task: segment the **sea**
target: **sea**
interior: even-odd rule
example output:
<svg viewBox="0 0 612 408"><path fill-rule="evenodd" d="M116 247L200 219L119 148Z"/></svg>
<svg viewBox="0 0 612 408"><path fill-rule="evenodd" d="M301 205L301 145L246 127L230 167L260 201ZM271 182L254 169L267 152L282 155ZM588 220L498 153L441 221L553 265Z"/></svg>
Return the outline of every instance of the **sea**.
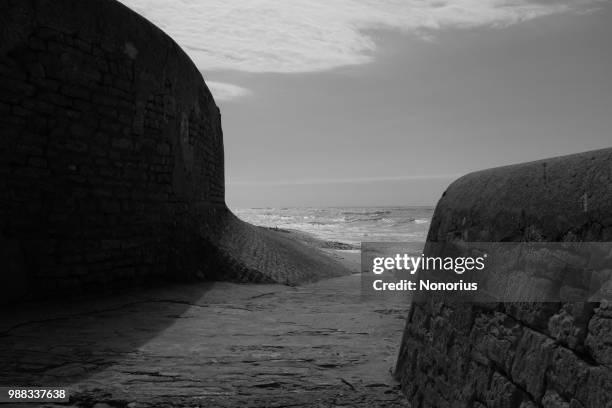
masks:
<svg viewBox="0 0 612 408"><path fill-rule="evenodd" d="M314 208L243 208L233 209L234 213L243 220L255 225L283 229L297 230L311 234L322 240L345 243L358 248L361 242L424 242L433 213L434 207L407 207L336 207Z"/></svg>

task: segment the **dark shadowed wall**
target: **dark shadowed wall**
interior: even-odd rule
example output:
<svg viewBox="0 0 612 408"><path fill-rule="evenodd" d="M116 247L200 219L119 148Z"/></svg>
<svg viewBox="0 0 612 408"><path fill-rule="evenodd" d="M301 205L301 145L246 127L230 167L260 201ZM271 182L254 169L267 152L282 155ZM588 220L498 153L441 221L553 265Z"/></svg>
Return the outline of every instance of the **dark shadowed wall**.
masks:
<svg viewBox="0 0 612 408"><path fill-rule="evenodd" d="M514 303L458 304L429 301L413 305L407 322L396 369L402 388L416 408L424 407L527 408L535 407L586 408L611 407L612 400L612 306L604 303L548 303L536 304ZM612 241L612 148L473 173L456 180L446 191L436 207L428 237L428 242L448 242L458 240L470 242L538 241L549 242L576 241Z"/></svg>
<svg viewBox="0 0 612 408"><path fill-rule="evenodd" d="M96 286L112 281L166 275L205 273L206 262L195 262L207 252L205 243L197 239L196 219L225 211L222 131L219 111L199 72L173 40L147 21L115 1L76 0L2 1L0 8L0 227L3 296L16 297L25 292L53 292L71 287Z"/></svg>

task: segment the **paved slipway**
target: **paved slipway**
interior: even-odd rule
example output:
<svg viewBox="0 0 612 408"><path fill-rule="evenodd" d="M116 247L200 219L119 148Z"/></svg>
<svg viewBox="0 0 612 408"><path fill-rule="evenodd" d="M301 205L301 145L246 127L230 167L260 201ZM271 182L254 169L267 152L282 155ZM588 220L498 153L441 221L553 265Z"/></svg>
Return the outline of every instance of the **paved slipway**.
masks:
<svg viewBox="0 0 612 408"><path fill-rule="evenodd" d="M360 278L356 274L296 287L263 284L253 285L222 282L196 284L118 293L111 298L41 308L41 304L3 318L0 335L0 383L25 386L45 385L67 386L71 396L68 406L107 407L138 407L161 406L217 407L311 407L409 407L390 374L396 358L408 305L403 302L382 299L363 301L360 295Z"/></svg>

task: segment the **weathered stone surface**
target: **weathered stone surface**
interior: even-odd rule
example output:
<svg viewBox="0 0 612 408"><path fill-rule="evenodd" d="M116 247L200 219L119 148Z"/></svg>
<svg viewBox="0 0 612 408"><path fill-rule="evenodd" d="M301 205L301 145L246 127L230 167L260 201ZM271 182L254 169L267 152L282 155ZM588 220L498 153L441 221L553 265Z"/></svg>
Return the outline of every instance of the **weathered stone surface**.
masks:
<svg viewBox="0 0 612 408"><path fill-rule="evenodd" d="M597 313L590 320L588 328L588 336L586 340L586 345L596 360L612 368L612 317L608 317Z"/></svg>
<svg viewBox="0 0 612 408"><path fill-rule="evenodd" d="M66 303L63 307L56 302L50 307L34 304L16 314L0 310L0 384L24 384L65 386L71 398L69 406L87 408L102 406L135 408L184 407L220 408L253 407L317 407L406 408L410 406L392 376L398 338L401 334L408 303L379 299L363 302L360 295L360 278L356 274L296 287L274 284L249 285L221 282L171 285ZM59 408L67 404L52 404Z"/></svg>
<svg viewBox="0 0 612 408"><path fill-rule="evenodd" d="M550 338L526 328L516 348L515 355L511 373L514 381L525 389L535 400L539 401L542 397L544 390L545 375L551 360L554 349L554 343Z"/></svg>
<svg viewBox="0 0 612 408"><path fill-rule="evenodd" d="M565 401L554 391L547 391L542 400L542 406L545 408L569 408L569 403Z"/></svg>
<svg viewBox="0 0 612 408"><path fill-rule="evenodd" d="M569 404L569 408L582 408L585 406L578 401L574 399L572 399Z"/></svg>
<svg viewBox="0 0 612 408"><path fill-rule="evenodd" d="M511 408L516 407L522 400L522 392L514 384L501 374L495 372L492 377L489 388L485 394L486 404L488 407Z"/></svg>
<svg viewBox="0 0 612 408"><path fill-rule="evenodd" d="M554 338L563 344L573 349L580 349L584 343L588 328L587 325L593 314L594 304L584 302L582 303L567 303L563 305L562 309L548 320L548 330Z"/></svg>
<svg viewBox="0 0 612 408"><path fill-rule="evenodd" d="M406 326L396 369L404 391L416 406L430 406L440 393L454 406L463 406L475 401L488 407L599 407L612 406L612 307L607 303L556 303L452 304L432 300L413 304ZM609 241L612 225L612 148L473 173L456 180L446 191L436 207L428 237L430 242L463 241ZM604 268L609 253L594 254L588 265L593 268ZM467 367L461 377L455 369L452 380L444 375L452 355L452 367ZM557 266L551 264L540 272L546 276L560 273ZM457 353L454 348L439 347L445 344L462 344L467 352ZM471 316L469 326L457 316ZM605 280L610 276L603 271L600 276ZM433 340L439 334L443 339ZM506 398L496 399L502 393ZM596 283L603 287L607 282Z"/></svg>
<svg viewBox="0 0 612 408"><path fill-rule="evenodd" d="M570 232L575 238L587 241L602 241L601 230L611 226L610 210L612 175L612 148L476 172L460 178L449 187L438 204L428 237L429 241L443 241L452 237L459 237L469 241L518 241L522 240L555 242L566 240ZM585 192L587 198L585 207Z"/></svg>
<svg viewBox="0 0 612 408"><path fill-rule="evenodd" d="M576 395L578 389L583 389L586 385L588 379L590 367L587 363L583 361L572 351L563 347L557 347L554 351L550 368L547 376L549 387L555 390L560 394L568 397Z"/></svg>
<svg viewBox="0 0 612 408"><path fill-rule="evenodd" d="M493 362L497 366L503 368L505 372L510 372L512 368L512 363L514 359L515 351L523 330L522 326L513 319L502 313L497 312L492 315L488 314L479 314L474 323L470 338L470 342L473 346L473 353L480 353L480 362L485 363Z"/></svg>
<svg viewBox="0 0 612 408"><path fill-rule="evenodd" d="M584 405L585 408L594 408L599 407L612 408L612 371L609 367L601 366L590 368L588 378L585 386L577 389L575 399Z"/></svg>

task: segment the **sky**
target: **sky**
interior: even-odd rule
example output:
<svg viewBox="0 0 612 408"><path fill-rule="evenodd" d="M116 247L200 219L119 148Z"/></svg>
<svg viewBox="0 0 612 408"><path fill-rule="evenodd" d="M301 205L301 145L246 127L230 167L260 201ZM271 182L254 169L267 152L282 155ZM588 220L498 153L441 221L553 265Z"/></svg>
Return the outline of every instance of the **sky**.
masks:
<svg viewBox="0 0 612 408"><path fill-rule="evenodd" d="M225 150L226 201L231 208L258 207L286 207L434 205L450 182L464 174L482 169L612 146L612 1L596 0L133 0L121 1L162 28L185 50L202 73L222 113Z"/></svg>

